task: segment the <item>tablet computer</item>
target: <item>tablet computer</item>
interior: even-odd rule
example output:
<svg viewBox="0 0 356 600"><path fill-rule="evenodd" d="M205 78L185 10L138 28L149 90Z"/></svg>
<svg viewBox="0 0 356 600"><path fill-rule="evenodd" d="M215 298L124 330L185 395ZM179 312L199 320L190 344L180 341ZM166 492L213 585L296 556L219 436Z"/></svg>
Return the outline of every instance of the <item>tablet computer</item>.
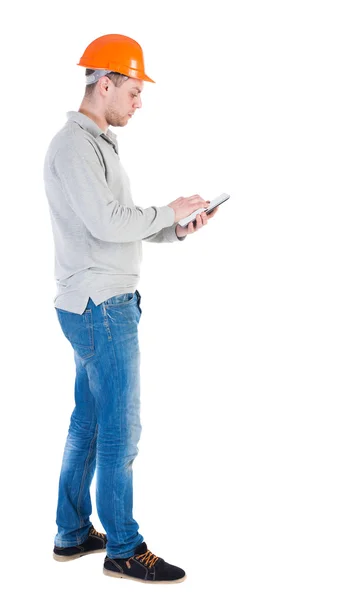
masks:
<svg viewBox="0 0 356 600"><path fill-rule="evenodd" d="M210 202L210 205L206 208L200 208L195 211L190 215L180 220L180 221L177 223L183 227L187 225L192 221L194 221L197 215L205 211L207 215L212 212L216 206L218 206L225 201L230 198L230 195L226 193L223 193Z"/></svg>

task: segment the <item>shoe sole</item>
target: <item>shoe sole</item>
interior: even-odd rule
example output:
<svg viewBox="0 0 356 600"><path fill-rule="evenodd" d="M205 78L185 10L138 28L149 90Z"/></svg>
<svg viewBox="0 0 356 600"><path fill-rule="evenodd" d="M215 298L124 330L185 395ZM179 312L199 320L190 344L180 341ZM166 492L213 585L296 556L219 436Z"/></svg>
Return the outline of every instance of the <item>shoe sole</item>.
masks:
<svg viewBox="0 0 356 600"><path fill-rule="evenodd" d="M175 580L166 580L162 581L146 580L130 576L113 571L107 570L104 566L103 571L104 575L106 575L112 577L128 579L134 581L143 583L154 584L173 584L182 582L186 579L186 575L182 578Z"/></svg>
<svg viewBox="0 0 356 600"><path fill-rule="evenodd" d="M106 551L106 548L102 548L104 549L100 549L81 553L76 554L69 556L59 555L55 553L53 553L53 557L55 561L61 562L65 562L77 559L88 554L101 553Z"/></svg>

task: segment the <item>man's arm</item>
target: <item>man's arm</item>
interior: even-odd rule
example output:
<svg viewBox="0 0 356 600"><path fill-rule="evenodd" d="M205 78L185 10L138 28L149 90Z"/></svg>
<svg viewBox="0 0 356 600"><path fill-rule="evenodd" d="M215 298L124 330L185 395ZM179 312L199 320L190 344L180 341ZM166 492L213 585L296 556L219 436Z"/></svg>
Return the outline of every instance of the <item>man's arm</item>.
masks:
<svg viewBox="0 0 356 600"><path fill-rule="evenodd" d="M164 228L160 231L145 238L143 238L144 241L160 243L171 243L177 241L184 241L187 236L181 237L178 236L176 231L177 227L177 223L174 223L172 226Z"/></svg>
<svg viewBox="0 0 356 600"><path fill-rule="evenodd" d="M144 209L134 206L127 206L119 203L114 197L106 182L104 167L94 147L89 140L73 138L72 142L59 149L54 157L52 168L54 175L58 177L65 197L72 209L83 222L93 236L104 241L113 242L130 242L142 240L174 225L175 215L174 209L169 206L158 207L154 206Z"/></svg>

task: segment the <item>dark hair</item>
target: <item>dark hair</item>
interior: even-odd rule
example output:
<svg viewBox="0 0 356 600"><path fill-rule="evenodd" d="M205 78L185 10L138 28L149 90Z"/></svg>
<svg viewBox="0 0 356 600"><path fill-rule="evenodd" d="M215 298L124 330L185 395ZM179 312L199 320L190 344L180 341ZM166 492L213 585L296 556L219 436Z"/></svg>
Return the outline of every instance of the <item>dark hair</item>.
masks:
<svg viewBox="0 0 356 600"><path fill-rule="evenodd" d="M106 76L113 82L116 87L120 87L124 81L130 78L120 73L115 72L111 72L104 76ZM90 98L93 94L98 81L97 82L87 85L86 84L84 98ZM85 76L90 75L96 71L92 69L86 68L85 72Z"/></svg>

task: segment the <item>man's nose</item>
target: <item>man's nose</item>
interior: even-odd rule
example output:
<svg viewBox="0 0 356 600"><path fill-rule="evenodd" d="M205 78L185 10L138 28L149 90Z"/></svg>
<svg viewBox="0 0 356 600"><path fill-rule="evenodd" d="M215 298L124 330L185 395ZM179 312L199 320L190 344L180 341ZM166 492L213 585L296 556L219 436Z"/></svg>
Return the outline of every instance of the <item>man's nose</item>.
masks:
<svg viewBox="0 0 356 600"><path fill-rule="evenodd" d="M142 106L142 101L139 95L136 100L135 98L135 104L136 108L141 108Z"/></svg>

